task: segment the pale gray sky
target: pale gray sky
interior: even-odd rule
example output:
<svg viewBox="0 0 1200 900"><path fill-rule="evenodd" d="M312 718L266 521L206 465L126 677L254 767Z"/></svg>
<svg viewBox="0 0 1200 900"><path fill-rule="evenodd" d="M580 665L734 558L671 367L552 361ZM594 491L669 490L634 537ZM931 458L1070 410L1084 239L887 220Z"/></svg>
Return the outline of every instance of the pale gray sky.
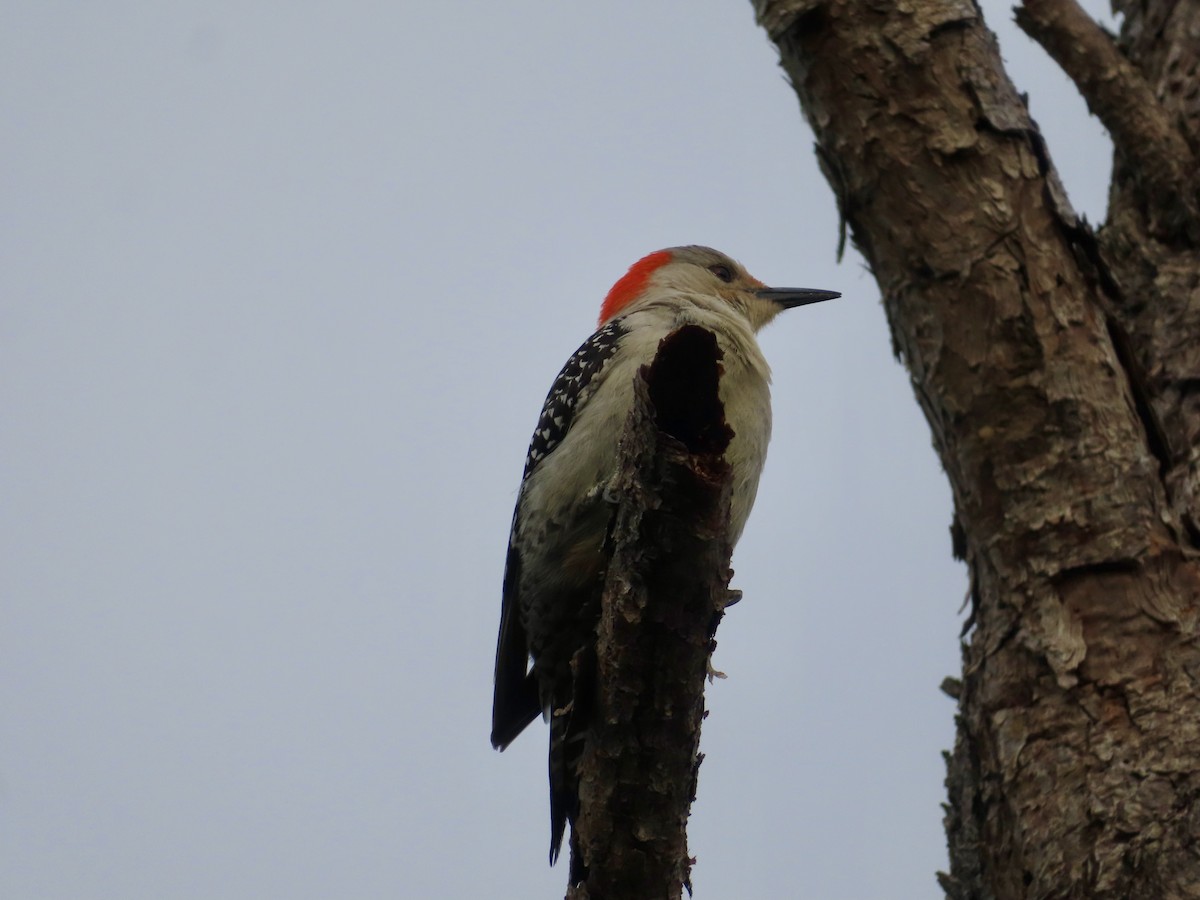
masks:
<svg viewBox="0 0 1200 900"><path fill-rule="evenodd" d="M0 229L0 447L0 617L0 895L8 900L562 897L566 866L549 869L544 729L536 725L501 756L488 746L492 664L505 541L527 441L550 379L591 328L604 291L641 254L668 245L703 242L734 254L765 282L842 290L844 299L787 314L761 340L775 371L776 431L757 506L734 562L745 599L723 622L715 664L730 676L709 688L699 792L690 830L696 898L918 899L938 896L933 871L946 865L940 805L954 709L937 684L957 669L965 570L950 560L948 490L904 372L893 359L876 287L853 252L836 264L836 214L795 99L747 2L279 3L67 3L7 2L0 42ZM1101 219L1109 161L1101 130L1049 61L1009 24L1007 3L983 4L1079 208Z"/></svg>

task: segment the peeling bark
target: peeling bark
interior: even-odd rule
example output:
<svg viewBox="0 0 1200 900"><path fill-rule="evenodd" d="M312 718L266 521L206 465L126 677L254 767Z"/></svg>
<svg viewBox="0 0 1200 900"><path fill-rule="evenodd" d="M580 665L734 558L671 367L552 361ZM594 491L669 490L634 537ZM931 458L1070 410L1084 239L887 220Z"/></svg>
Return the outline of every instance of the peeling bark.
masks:
<svg viewBox="0 0 1200 900"><path fill-rule="evenodd" d="M635 386L635 403L622 437L620 469L613 490L621 498L610 536L611 558L606 578L596 648L596 708L579 767L580 813L574 830L572 870L585 872L585 881L569 888L567 900L678 899L691 880L685 826L696 790L705 675L728 590L730 549L728 538L731 471L724 458L731 434L718 393L720 351L712 333L698 326L684 326L665 338L652 365L644 368Z"/></svg>
<svg viewBox="0 0 1200 900"><path fill-rule="evenodd" d="M1098 237L1101 256L1118 287L1114 299L1114 312L1126 331L1156 419L1161 423L1167 447L1163 478L1172 509L1187 532L1190 545L1200 545L1200 245L1195 218L1179 229L1164 228L1176 206L1156 202L1156 195L1146 187L1147 172L1130 162L1126 149L1116 145L1108 218ZM1137 68L1191 155L1182 163L1187 176L1179 181L1175 191L1186 199L1193 213L1200 202L1200 5L1193 3L1123 3L1117 5L1127 18L1119 41L1124 53Z"/></svg>
<svg viewBox="0 0 1200 900"><path fill-rule="evenodd" d="M1109 220L1097 236L1074 215L1034 121L1004 71L995 40L974 2L855 3L848 0L754 0L757 17L775 43L818 142L818 156L854 241L879 282L897 353L906 363L955 497L955 546L970 566L974 608L959 697L958 738L948 761L946 822L952 870L939 878L949 898L1200 897L1200 604L1198 450L1200 435L1200 282L1195 151L1200 123L1200 7L1193 3L1129 2L1119 47L1068 0L1028 0L1020 20L1061 63L1114 134L1117 152Z"/></svg>

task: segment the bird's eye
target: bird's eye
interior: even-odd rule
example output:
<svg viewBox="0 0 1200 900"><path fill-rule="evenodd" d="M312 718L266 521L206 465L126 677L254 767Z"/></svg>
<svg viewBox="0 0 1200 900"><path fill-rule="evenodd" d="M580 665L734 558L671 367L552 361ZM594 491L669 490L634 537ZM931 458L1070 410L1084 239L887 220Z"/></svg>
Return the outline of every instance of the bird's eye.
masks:
<svg viewBox="0 0 1200 900"><path fill-rule="evenodd" d="M708 267L710 272L723 282L728 283L732 282L733 278L733 274L727 266L718 264Z"/></svg>

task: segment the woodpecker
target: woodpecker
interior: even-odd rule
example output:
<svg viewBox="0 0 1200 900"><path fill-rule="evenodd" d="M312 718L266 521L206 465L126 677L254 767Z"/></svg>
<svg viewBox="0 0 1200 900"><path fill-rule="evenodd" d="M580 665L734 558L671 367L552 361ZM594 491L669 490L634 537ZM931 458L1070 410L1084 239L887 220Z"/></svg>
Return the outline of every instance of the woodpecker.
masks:
<svg viewBox="0 0 1200 900"><path fill-rule="evenodd" d="M529 447L509 539L495 669L492 745L502 751L539 713L550 723L551 865L557 860L566 823L575 821L578 803L575 769L588 724L580 719L587 704L571 667L572 656L594 645L606 565L604 541L615 506L606 488L617 470L618 440L633 402L634 380L641 366L651 363L662 339L682 325L700 325L713 333L723 354L719 392L733 436L725 456L733 474L729 542L737 544L754 501L771 431L770 372L754 334L783 310L841 296L831 291L766 287L730 257L707 247L687 246L656 251L637 261L609 291L601 307L598 328L567 361L548 393Z"/></svg>

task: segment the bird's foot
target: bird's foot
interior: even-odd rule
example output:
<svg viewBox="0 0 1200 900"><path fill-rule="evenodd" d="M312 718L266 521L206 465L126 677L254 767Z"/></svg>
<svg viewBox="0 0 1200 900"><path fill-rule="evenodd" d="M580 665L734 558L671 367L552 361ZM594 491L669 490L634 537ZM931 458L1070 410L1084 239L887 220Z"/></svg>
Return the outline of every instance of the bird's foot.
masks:
<svg viewBox="0 0 1200 900"><path fill-rule="evenodd" d="M572 700L562 707L553 709L551 715L556 718L563 716L569 716L573 711L574 705L574 701Z"/></svg>

